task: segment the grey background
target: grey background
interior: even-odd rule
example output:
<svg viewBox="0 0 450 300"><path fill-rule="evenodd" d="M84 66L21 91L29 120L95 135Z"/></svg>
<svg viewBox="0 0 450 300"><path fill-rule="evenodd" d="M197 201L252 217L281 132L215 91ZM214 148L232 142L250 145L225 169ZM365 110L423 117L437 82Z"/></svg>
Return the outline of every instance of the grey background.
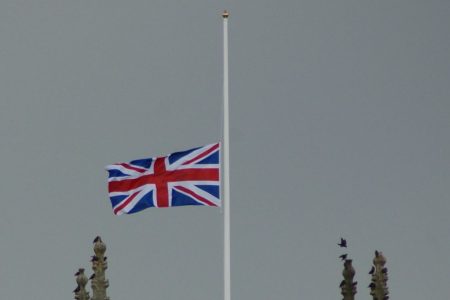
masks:
<svg viewBox="0 0 450 300"><path fill-rule="evenodd" d="M75 283L73 274L79 266L88 268L93 238L99 233L108 245L110 299L222 299L222 215L219 209L191 207L147 210L132 216L114 217L107 197L105 164L164 154L220 140L221 130L222 72L222 24L220 13L225 8L231 11L230 23L232 299L340 299L338 286L342 267L337 257L343 253L336 244L341 235L347 238L359 281L357 299L369 299L369 271L374 249L382 250L388 260L391 299L448 299L450 274L449 203L450 157L450 1L431 0L283 0L279 1L133 0L1 0L0 5L0 299L71 299Z"/></svg>

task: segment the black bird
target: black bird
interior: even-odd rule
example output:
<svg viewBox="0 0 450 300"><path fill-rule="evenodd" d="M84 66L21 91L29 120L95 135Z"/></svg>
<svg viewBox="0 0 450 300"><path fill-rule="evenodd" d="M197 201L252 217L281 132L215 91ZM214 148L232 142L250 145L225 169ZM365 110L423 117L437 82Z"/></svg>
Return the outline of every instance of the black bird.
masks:
<svg viewBox="0 0 450 300"><path fill-rule="evenodd" d="M376 286L374 282L371 282L369 286L367 286L371 289L375 289Z"/></svg>
<svg viewBox="0 0 450 300"><path fill-rule="evenodd" d="M95 242L101 241L101 240L100 236L96 236L94 240L93 239L93 243L97 243Z"/></svg>
<svg viewBox="0 0 450 300"><path fill-rule="evenodd" d="M384 268L383 267L381 271L383 274L387 274L388 269L385 267Z"/></svg>
<svg viewBox="0 0 450 300"><path fill-rule="evenodd" d="M107 260L107 256L105 256L103 260L106 261Z"/></svg>
<svg viewBox="0 0 450 300"><path fill-rule="evenodd" d="M379 251L375 250L375 256L378 257L379 255Z"/></svg>
<svg viewBox="0 0 450 300"><path fill-rule="evenodd" d="M351 265L352 261L352 259L346 259L344 262L344 267L349 267Z"/></svg>
<svg viewBox="0 0 450 300"><path fill-rule="evenodd" d="M91 261L92 262L94 262L99 260L97 256L93 255L95 256L92 256Z"/></svg>
<svg viewBox="0 0 450 300"><path fill-rule="evenodd" d="M375 267L373 265L372 267L368 274L373 275L375 271Z"/></svg>
<svg viewBox="0 0 450 300"><path fill-rule="evenodd" d="M345 284L345 280L342 280L339 286L341 289Z"/></svg>
<svg viewBox="0 0 450 300"><path fill-rule="evenodd" d="M78 286L74 289L73 293L78 293L80 291L80 287Z"/></svg>
<svg viewBox="0 0 450 300"><path fill-rule="evenodd" d="M74 276L78 276L80 273L78 270L74 275Z"/></svg>
<svg viewBox="0 0 450 300"><path fill-rule="evenodd" d="M341 247L345 247L346 249L347 245L347 241L343 238L341 236L341 240L340 243L337 244Z"/></svg>
<svg viewBox="0 0 450 300"><path fill-rule="evenodd" d="M94 273L90 276L89 280L91 280L95 278L95 273Z"/></svg>
<svg viewBox="0 0 450 300"><path fill-rule="evenodd" d="M352 283L352 286L356 286L358 282L356 281Z"/></svg>
<svg viewBox="0 0 450 300"><path fill-rule="evenodd" d="M343 261L346 260L348 254L343 254L338 257L341 258Z"/></svg>

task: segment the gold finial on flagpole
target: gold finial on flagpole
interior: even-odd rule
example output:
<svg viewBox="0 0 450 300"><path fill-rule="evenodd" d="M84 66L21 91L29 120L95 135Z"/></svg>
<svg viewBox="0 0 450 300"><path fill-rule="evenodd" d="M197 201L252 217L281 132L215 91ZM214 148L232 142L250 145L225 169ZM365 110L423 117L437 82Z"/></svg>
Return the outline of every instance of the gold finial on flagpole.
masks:
<svg viewBox="0 0 450 300"><path fill-rule="evenodd" d="M224 19L229 17L229 14L227 10L223 10L225 11L222 13L222 16Z"/></svg>

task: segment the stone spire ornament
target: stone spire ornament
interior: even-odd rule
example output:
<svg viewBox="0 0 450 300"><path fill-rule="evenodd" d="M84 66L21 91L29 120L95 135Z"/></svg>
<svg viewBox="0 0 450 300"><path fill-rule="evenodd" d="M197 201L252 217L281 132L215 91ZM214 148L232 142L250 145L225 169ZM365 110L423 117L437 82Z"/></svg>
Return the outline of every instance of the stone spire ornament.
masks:
<svg viewBox="0 0 450 300"><path fill-rule="evenodd" d="M354 282L353 280L355 273L355 271L352 265L352 260L350 259L345 259L344 264L344 269L342 273L344 279L341 283L340 285L341 291L341 295L343 296L343 300L354 300L356 292L356 288L357 282Z"/></svg>
<svg viewBox="0 0 450 300"><path fill-rule="evenodd" d="M370 294L373 298L373 300L389 300L389 293L387 285L388 276L387 272L387 268L385 266L386 262L386 258L383 256L382 252L375 251L375 256L373 262L374 268L373 268L371 284L368 286L371 290Z"/></svg>
<svg viewBox="0 0 450 300"><path fill-rule="evenodd" d="M91 286L93 294L92 300L109 300L106 291L109 285L109 281L105 277L105 271L107 268L106 256L104 256L106 250L106 246L99 235L94 240L94 247L93 247L95 255L92 258L92 269L94 272L93 276L91 276Z"/></svg>
<svg viewBox="0 0 450 300"><path fill-rule="evenodd" d="M77 300L89 300L90 298L89 293L87 292L85 287L88 281L88 279L84 273L84 268L81 268L75 273L77 285L77 288L73 291L75 294L74 298Z"/></svg>

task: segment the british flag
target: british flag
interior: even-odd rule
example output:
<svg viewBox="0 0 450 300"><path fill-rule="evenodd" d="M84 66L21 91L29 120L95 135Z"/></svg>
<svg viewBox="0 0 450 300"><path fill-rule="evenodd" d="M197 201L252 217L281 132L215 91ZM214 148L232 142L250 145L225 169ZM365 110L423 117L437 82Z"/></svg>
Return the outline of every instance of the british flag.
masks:
<svg viewBox="0 0 450 300"><path fill-rule="evenodd" d="M216 143L180 152L173 153L168 156L134 160L130 162L113 164L105 167L109 174L108 185L109 195L112 205L114 214L118 215L135 213L150 207L165 207L191 205L220 206L220 144Z"/></svg>

